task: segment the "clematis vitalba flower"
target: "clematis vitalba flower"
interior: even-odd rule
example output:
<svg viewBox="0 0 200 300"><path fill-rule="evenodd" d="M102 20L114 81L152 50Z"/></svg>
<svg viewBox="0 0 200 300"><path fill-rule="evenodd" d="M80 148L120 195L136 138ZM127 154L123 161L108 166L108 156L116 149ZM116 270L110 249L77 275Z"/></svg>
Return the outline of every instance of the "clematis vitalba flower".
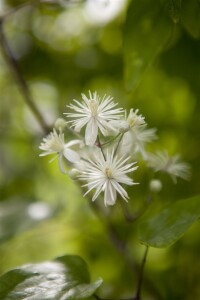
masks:
<svg viewBox="0 0 200 300"><path fill-rule="evenodd" d="M127 192L122 186L122 184L128 185L132 185L137 184L126 174L136 170L135 162L128 163L129 157L119 156L112 151L107 151L105 156L101 151L98 155L95 155L93 159L84 160L83 163L82 169L80 172L79 179L88 182L83 186L89 188L85 195L89 193L91 190L96 189L92 200L93 202L100 194L102 191L104 194L104 205L114 205L116 201L117 197L117 193L125 200L129 199Z"/></svg>
<svg viewBox="0 0 200 300"><path fill-rule="evenodd" d="M181 156L177 154L175 155L170 157L167 152L168 151L160 151L155 154L149 154L148 161L148 163L149 167L153 168L155 172L162 171L169 174L174 182L175 184L177 181L177 177L187 180L190 178L190 168L189 164L186 163L181 161L180 157Z"/></svg>
<svg viewBox="0 0 200 300"><path fill-rule="evenodd" d="M59 164L60 169L62 173L66 173L65 168L64 170L63 158L67 159L69 162L74 163L80 160L80 158L79 154L75 151L70 148L76 145L79 145L83 142L79 140L73 140L67 143L65 143L64 138L64 133L61 132L57 133L57 132L54 128L53 130L47 137L43 138L43 141L39 147L39 149L43 150L44 152L39 155L41 156L45 156L47 155L56 154L54 158L50 160L51 163L54 159L58 158Z"/></svg>
<svg viewBox="0 0 200 300"><path fill-rule="evenodd" d="M89 98L87 98L85 94L82 94L83 101L81 102L74 99L75 104L71 104L66 106L75 112L69 112L65 113L68 118L73 118L73 120L67 122L71 123L71 127L74 127L74 130L78 132L86 125L85 134L85 139L86 145L94 145L97 139L98 133L98 129L105 136L108 129L112 129L112 127L109 123L109 121L118 119L122 116L119 114L124 111L120 108L116 108L117 104L112 100L113 98L109 96L107 98L105 94L102 100L95 91L93 94L89 91Z"/></svg>

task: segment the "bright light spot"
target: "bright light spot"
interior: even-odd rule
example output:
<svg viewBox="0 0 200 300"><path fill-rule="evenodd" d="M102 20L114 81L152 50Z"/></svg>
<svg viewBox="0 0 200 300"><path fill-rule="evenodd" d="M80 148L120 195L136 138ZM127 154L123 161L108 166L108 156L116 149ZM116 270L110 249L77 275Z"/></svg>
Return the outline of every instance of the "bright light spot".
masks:
<svg viewBox="0 0 200 300"><path fill-rule="evenodd" d="M34 35L40 40L45 43L54 50L62 52L68 52L76 50L79 46L79 42L81 44L86 41L82 39L87 35L88 24L85 20L81 8L75 7L76 8L71 8L67 10L67 9L57 15L53 16L47 14L45 15L40 15L38 11L34 16L33 29Z"/></svg>
<svg viewBox="0 0 200 300"><path fill-rule="evenodd" d="M28 206L28 214L32 219L37 220L42 220L48 217L52 214L52 210L51 209L47 204L43 203L33 203Z"/></svg>
<svg viewBox="0 0 200 300"><path fill-rule="evenodd" d="M83 20L79 14L79 11L77 10L73 10L69 11L66 11L60 14L56 20L54 25L56 28L57 32L61 31L63 36L66 36L67 39L68 35L73 36L78 36L83 33L84 29L84 24Z"/></svg>
<svg viewBox="0 0 200 300"><path fill-rule="evenodd" d="M125 6L127 2L127 0L88 0L85 5L84 14L88 22L90 22L94 24L97 24L102 25L107 23L114 19L117 15L119 15L122 10Z"/></svg>
<svg viewBox="0 0 200 300"><path fill-rule="evenodd" d="M5 2L6 1L2 0L0 2L0 14L3 14L5 12L6 6Z"/></svg>

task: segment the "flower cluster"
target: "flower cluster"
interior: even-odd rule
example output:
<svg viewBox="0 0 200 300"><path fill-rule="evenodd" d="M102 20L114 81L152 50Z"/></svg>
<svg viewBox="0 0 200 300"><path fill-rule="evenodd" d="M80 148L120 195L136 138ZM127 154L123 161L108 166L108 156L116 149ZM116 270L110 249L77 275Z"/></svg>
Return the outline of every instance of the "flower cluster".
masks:
<svg viewBox="0 0 200 300"><path fill-rule="evenodd" d="M141 160L155 172L162 171L169 174L176 183L177 176L188 180L190 173L189 166L185 163L181 162L178 155L170 157L166 152L154 154L147 153L147 145L156 139L156 129L147 127L144 116L140 114L138 109L131 109L129 113L118 107L118 103L114 102L113 98L105 95L102 99L96 92L93 93L89 92L89 97L82 93L82 102L74 99L72 103L67 106L68 111L65 114L68 120L64 122L61 118L56 123L56 128L44 139L39 148L44 151L41 156L52 154L56 154L53 161L57 156L61 172L67 173L79 181L86 182L81 186L86 190L85 195L93 191L92 201L96 200L104 192L104 205L115 205L118 195L126 201L129 197L125 189L125 185L133 185L137 184L132 177L132 173L137 170L136 162ZM67 128L80 138L65 142L64 131ZM155 183L150 185L157 191L161 189L162 185L157 183L155 179ZM84 135L81 134L84 129Z"/></svg>

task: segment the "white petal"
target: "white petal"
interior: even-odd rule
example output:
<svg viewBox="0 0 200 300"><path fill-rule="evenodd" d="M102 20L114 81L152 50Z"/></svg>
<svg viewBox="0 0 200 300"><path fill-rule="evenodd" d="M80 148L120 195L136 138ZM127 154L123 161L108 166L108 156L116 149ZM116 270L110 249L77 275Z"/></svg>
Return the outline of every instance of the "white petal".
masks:
<svg viewBox="0 0 200 300"><path fill-rule="evenodd" d="M58 158L59 168L62 173L64 174L68 173L65 171L63 159L63 155L60 154Z"/></svg>
<svg viewBox="0 0 200 300"><path fill-rule="evenodd" d="M114 205L116 201L116 198L117 194L115 189L108 180L106 187L105 186L104 201L105 206L108 205Z"/></svg>
<svg viewBox="0 0 200 300"><path fill-rule="evenodd" d="M39 156L44 156L52 154L51 152L46 152L39 154Z"/></svg>
<svg viewBox="0 0 200 300"><path fill-rule="evenodd" d="M81 128L85 126L88 121L88 118L85 117L78 120L75 120L74 123L74 129L76 132L80 132Z"/></svg>
<svg viewBox="0 0 200 300"><path fill-rule="evenodd" d="M128 197L129 198L127 193L126 191L117 181L113 180L112 182L113 186L125 201L127 201Z"/></svg>
<svg viewBox="0 0 200 300"><path fill-rule="evenodd" d="M74 163L80 160L80 157L78 153L73 150L72 150L68 148L66 148L65 150L64 148L63 154L66 159L71 162Z"/></svg>
<svg viewBox="0 0 200 300"><path fill-rule="evenodd" d="M98 186L96 191L92 199L92 201L95 201L96 199L102 191L102 186L100 186L102 185Z"/></svg>
<svg viewBox="0 0 200 300"><path fill-rule="evenodd" d="M80 140L73 140L65 144L65 147L69 148L69 147L80 144L83 142Z"/></svg>
<svg viewBox="0 0 200 300"><path fill-rule="evenodd" d="M85 134L86 145L90 145L91 146L95 144L97 138L98 132L98 127L95 119L94 118L90 118L92 119L90 120L86 127Z"/></svg>

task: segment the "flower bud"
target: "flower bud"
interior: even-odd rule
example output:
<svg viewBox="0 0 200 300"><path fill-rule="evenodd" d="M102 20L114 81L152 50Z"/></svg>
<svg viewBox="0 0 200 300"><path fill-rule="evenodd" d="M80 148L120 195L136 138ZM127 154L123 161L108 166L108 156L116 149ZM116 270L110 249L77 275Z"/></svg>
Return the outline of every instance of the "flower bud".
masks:
<svg viewBox="0 0 200 300"><path fill-rule="evenodd" d="M77 179L77 175L80 173L79 170L78 170L74 168L72 169L68 172L69 177L73 180L76 180Z"/></svg>
<svg viewBox="0 0 200 300"><path fill-rule="evenodd" d="M157 179L152 179L154 180L151 180L149 185L150 191L155 192L159 192L162 188L162 183L161 181Z"/></svg>
<svg viewBox="0 0 200 300"><path fill-rule="evenodd" d="M65 130L66 125L66 121L62 118L58 118L55 123L54 126L57 130L59 130L63 131L64 128Z"/></svg>
<svg viewBox="0 0 200 300"><path fill-rule="evenodd" d="M119 126L119 131L120 133L124 133L128 131L130 128L130 127L127 121L123 120L125 121L120 121Z"/></svg>

